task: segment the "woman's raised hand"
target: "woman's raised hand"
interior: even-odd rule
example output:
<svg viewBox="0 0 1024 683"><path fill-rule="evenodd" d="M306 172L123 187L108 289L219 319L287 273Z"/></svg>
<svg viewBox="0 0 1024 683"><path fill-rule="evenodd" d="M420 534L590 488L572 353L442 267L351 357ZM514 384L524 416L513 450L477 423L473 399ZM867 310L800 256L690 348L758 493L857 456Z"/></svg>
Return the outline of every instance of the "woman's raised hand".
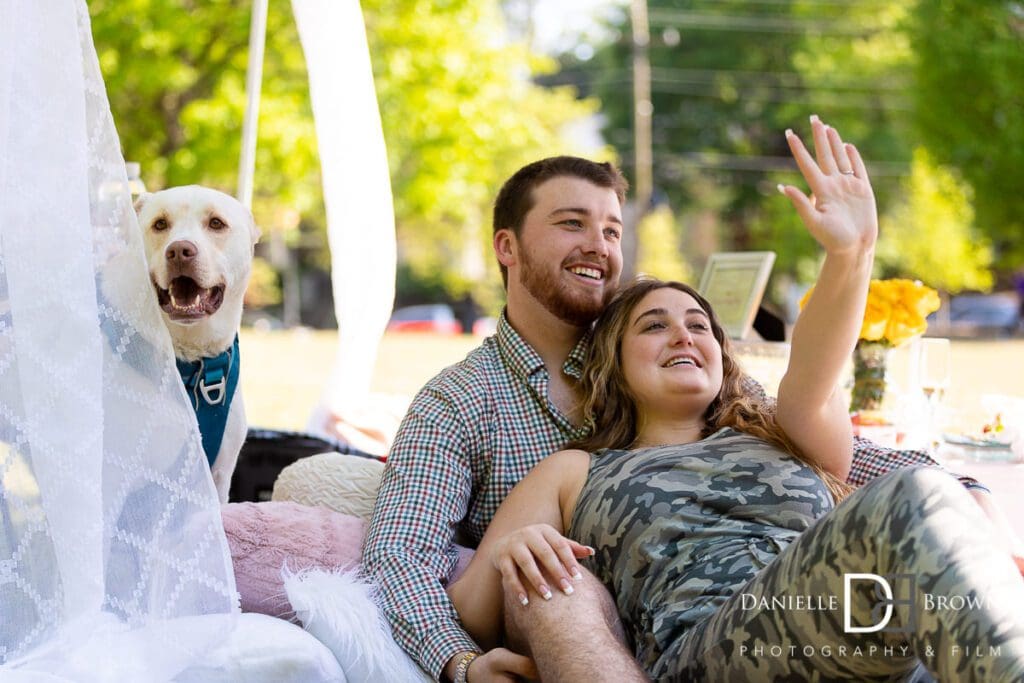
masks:
<svg viewBox="0 0 1024 683"><path fill-rule="evenodd" d="M844 143L836 129L826 125L815 116L811 116L811 122L815 153L813 158L798 136L790 130L786 129L786 137L794 158L813 195L809 197L796 187L779 185L779 190L789 198L812 236L831 254L862 252L872 249L877 238L878 224L875 200L865 166L856 148L852 144Z"/></svg>
<svg viewBox="0 0 1024 683"><path fill-rule="evenodd" d="M562 536L555 528L547 524L535 524L517 530L499 539L491 549L491 564L502 574L502 584L505 595L515 595L523 606L528 604L528 593L521 580L520 573L544 599L552 598L552 586L568 595L573 593L572 581L582 578L581 569L576 559L593 555L594 550Z"/></svg>

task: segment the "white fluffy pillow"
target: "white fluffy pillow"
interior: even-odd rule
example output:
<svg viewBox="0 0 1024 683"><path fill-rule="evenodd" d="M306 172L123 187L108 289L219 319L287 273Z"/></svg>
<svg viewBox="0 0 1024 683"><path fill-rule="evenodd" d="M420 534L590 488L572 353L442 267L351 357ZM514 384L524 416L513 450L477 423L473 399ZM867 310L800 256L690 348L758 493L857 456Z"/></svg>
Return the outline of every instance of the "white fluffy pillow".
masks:
<svg viewBox="0 0 1024 683"><path fill-rule="evenodd" d="M284 585L289 600L305 629L331 650L344 669L347 680L353 683L407 683L431 682L431 678L416 665L396 643L376 600L376 588L372 583L359 579L357 571L333 572L313 569L302 573L285 576Z"/></svg>

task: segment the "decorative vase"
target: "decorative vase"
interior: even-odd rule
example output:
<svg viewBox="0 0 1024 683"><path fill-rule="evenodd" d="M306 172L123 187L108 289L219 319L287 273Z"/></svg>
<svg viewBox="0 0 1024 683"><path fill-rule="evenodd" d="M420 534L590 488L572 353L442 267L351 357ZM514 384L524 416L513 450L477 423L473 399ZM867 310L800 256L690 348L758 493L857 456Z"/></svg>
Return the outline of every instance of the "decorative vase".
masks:
<svg viewBox="0 0 1024 683"><path fill-rule="evenodd" d="M854 368L854 381L852 391L850 409L850 413L862 413L880 410L886 392L886 369L891 345L883 342L859 340L853 352Z"/></svg>

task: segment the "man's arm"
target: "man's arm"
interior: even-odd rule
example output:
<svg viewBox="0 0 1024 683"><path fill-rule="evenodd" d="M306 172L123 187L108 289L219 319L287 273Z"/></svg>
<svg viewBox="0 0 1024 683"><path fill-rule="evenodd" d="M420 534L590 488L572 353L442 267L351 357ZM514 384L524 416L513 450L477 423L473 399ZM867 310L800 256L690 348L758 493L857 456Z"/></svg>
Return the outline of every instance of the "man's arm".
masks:
<svg viewBox="0 0 1024 683"><path fill-rule="evenodd" d="M417 396L401 426L389 456L364 548L362 569L380 585L384 613L391 625L397 642L436 679L440 679L446 663L459 653L480 650L461 627L456 613L445 592L444 585L458 558L453 542L456 527L466 514L473 484L463 422L449 403L435 392L426 389Z"/></svg>
<svg viewBox="0 0 1024 683"><path fill-rule="evenodd" d="M860 437L854 437L854 453L852 467L846 482L854 486L860 486L881 475L910 466L927 466L945 469L924 450L901 450L891 449ZM967 489L989 490L972 477L952 473Z"/></svg>

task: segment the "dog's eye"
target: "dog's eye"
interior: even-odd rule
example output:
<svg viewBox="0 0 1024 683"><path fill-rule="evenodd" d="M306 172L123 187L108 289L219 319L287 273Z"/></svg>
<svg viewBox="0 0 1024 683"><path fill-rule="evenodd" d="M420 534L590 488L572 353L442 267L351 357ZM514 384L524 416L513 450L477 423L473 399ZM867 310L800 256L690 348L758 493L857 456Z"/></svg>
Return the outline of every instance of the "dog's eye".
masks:
<svg viewBox="0 0 1024 683"><path fill-rule="evenodd" d="M156 231L163 231L169 228L168 221L164 218L159 218L152 223L152 229Z"/></svg>
<svg viewBox="0 0 1024 683"><path fill-rule="evenodd" d="M209 227L214 230L221 230L227 227L227 224L221 219L217 217L212 217L209 222Z"/></svg>

